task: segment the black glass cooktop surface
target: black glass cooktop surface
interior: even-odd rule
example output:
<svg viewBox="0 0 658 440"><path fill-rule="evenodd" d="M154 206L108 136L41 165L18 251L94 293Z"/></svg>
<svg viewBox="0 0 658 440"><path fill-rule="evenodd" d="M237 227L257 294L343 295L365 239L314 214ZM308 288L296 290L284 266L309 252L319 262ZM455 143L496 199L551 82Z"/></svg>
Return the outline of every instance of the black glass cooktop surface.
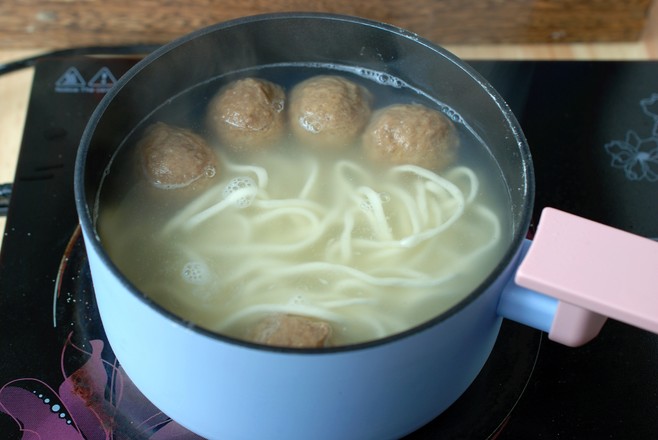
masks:
<svg viewBox="0 0 658 440"><path fill-rule="evenodd" d="M11 439L53 438L145 438L156 439L195 438L143 398L130 382L111 352L98 318L83 245L78 231L72 190L74 152L87 119L108 88L135 62L131 58L48 58L37 65L0 262L0 437ZM542 207L551 206L650 238L658 237L658 64L650 62L547 62L479 61L472 64L502 93L521 123L532 149L537 183L535 221ZM575 350L550 342L537 331L506 321L492 356L472 386L449 410L407 438L411 439L572 439L595 438L642 439L658 437L658 336L610 320L596 341Z"/></svg>

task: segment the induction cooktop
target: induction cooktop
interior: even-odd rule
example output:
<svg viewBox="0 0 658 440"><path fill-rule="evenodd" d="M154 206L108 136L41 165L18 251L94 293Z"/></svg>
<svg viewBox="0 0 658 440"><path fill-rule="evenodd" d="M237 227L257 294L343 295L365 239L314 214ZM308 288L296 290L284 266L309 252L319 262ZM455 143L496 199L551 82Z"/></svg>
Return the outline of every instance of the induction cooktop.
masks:
<svg viewBox="0 0 658 440"><path fill-rule="evenodd" d="M73 165L79 137L96 104L136 59L119 57L52 57L37 63L0 260L0 433L2 438L123 439L198 439L161 412L140 394L124 373L105 338L96 307L84 247L79 232L73 197ZM519 120L529 142L534 161L537 186L533 227L543 206L551 206L649 238L658 238L658 64L653 62L553 62L479 61L471 63L503 96ZM577 439L592 438L645 439L658 437L658 336L610 320L597 339L582 348L566 348L548 340L541 332L505 321L492 355L475 382L453 406L408 439Z"/></svg>

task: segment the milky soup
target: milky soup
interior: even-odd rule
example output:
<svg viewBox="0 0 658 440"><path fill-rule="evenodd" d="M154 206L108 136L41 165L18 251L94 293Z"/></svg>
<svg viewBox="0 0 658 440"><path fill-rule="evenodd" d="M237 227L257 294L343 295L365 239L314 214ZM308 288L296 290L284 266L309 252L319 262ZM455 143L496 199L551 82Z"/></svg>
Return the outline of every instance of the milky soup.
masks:
<svg viewBox="0 0 658 440"><path fill-rule="evenodd" d="M511 239L510 200L499 168L489 152L455 111L390 76L337 66L274 66L217 77L167 101L149 115L122 144L103 182L99 198L98 233L112 261L140 291L182 319L214 332L242 340L290 346L337 346L368 341L403 332L441 314L472 292L494 269ZM273 107L255 119L242 112L264 110L248 100L252 98ZM281 331L300 331L310 342L294 342L296 335L277 335ZM417 112L424 119L416 121L392 110ZM295 317L296 321L272 323L273 317Z"/></svg>

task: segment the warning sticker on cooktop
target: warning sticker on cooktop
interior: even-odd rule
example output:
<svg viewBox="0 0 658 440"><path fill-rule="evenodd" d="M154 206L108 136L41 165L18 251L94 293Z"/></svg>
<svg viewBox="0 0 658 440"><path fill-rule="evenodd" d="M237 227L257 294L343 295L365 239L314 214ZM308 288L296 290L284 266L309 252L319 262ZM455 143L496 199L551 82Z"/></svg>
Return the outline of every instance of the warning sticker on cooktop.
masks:
<svg viewBox="0 0 658 440"><path fill-rule="evenodd" d="M59 78L55 83L55 91L58 93L106 93L116 82L116 78L109 68L103 67L87 80L76 67L69 67Z"/></svg>

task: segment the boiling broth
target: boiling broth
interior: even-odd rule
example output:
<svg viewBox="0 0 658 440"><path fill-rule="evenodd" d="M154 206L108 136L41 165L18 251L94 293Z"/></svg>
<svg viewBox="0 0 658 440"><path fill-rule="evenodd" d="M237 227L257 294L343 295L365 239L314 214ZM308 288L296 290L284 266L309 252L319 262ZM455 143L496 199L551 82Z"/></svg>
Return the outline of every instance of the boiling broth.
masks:
<svg viewBox="0 0 658 440"><path fill-rule="evenodd" d="M98 233L113 262L138 289L176 315L209 330L240 339L260 319L274 312L312 317L329 322L333 328L333 345L355 344L398 333L425 322L454 306L483 282L497 264L511 239L510 204L507 190L494 158L455 111L388 75L337 66L276 66L218 77L170 99L137 126L133 136L125 140L105 178L99 200ZM357 145L345 151L318 151L298 144L291 135L269 150L252 153L232 153L213 140L203 123L207 103L222 86L240 77L255 76L280 84L287 90L308 77L326 73L343 75L371 90L375 109L394 103L419 103L442 111L455 122L461 145L457 162L446 170L433 171L410 165L384 167L366 160ZM211 140L220 162L212 187L192 196L154 188L139 174L135 147L144 129L157 121L190 129Z"/></svg>

